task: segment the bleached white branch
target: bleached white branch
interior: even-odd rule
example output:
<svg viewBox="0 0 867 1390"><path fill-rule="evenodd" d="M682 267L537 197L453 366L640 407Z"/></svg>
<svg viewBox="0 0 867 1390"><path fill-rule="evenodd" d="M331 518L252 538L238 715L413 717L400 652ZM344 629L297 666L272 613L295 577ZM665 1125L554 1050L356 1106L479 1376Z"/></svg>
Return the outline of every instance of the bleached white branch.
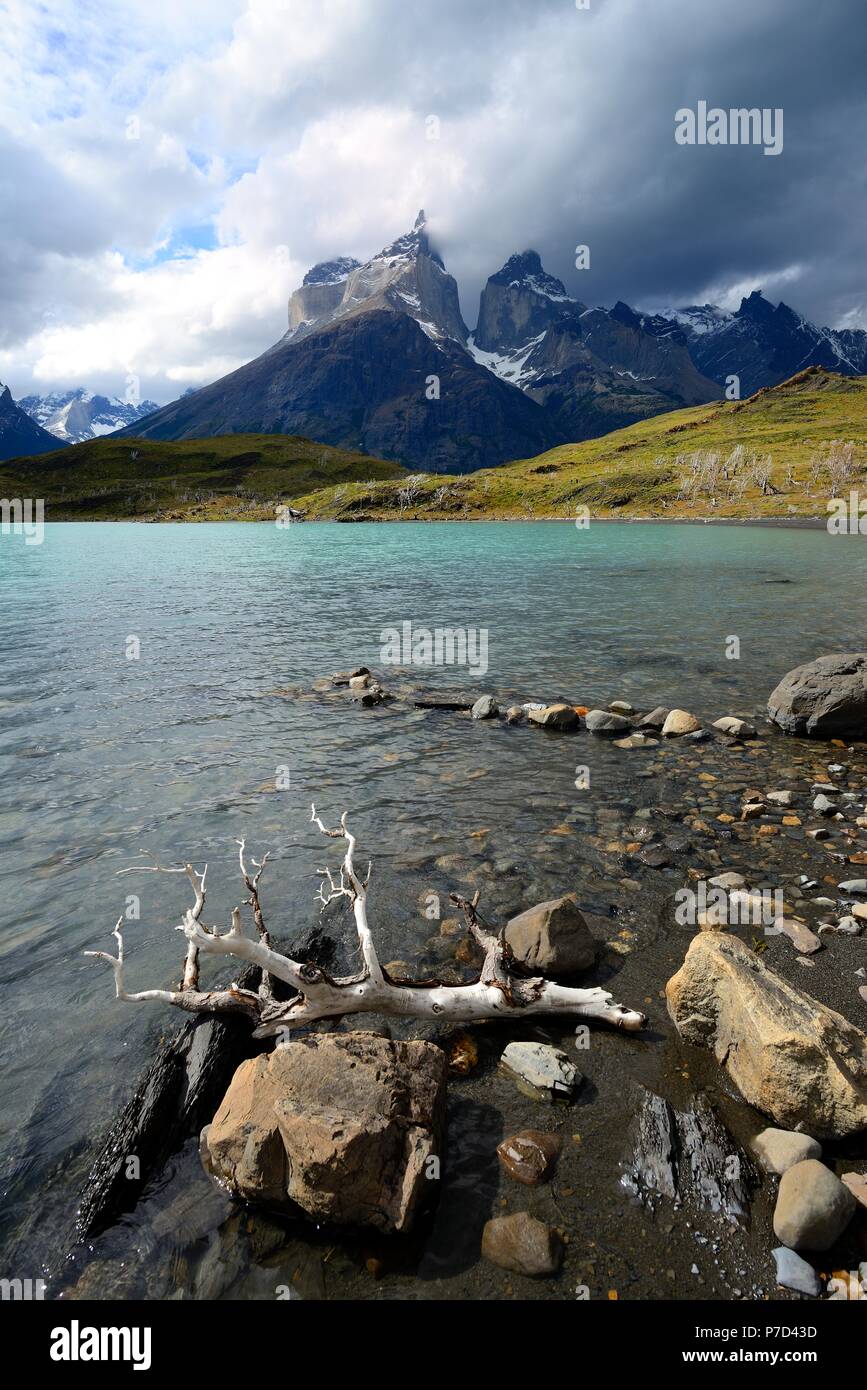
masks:
<svg viewBox="0 0 867 1390"><path fill-rule="evenodd" d="M542 1014L568 1015L604 1021L632 1032L646 1025L645 1015L619 1004L603 988L572 988L539 977L526 979L513 972L511 954L503 938L484 924L477 911L478 894L470 901L453 894L453 901L463 909L469 930L485 954L478 981L464 985L396 983L383 974L367 919L367 892L371 869L362 882L355 870L356 839L347 826L346 812L337 828L326 827L313 806L310 819L325 836L346 841L339 882L327 866L319 872L322 880L317 900L323 905L345 896L352 904L362 963L357 974L333 979L313 963L301 963L272 948L259 900L258 885L268 856L252 863L257 872L252 876L246 866L244 841L240 841L239 862L257 929L257 940L245 935L239 907L232 910L230 928L222 933L204 926L200 920L205 898L204 873L198 875L190 867L165 872L187 872L194 889L194 905L185 914L180 928L188 940L188 955L230 956L261 968L265 980L269 975L294 987L297 995L285 1003L276 1003L270 990L262 987L257 995L233 985L227 989L203 992L186 984L178 991L153 990L130 993L125 990L123 941L120 920L114 932L119 947L116 958L104 952L86 952L112 964L118 998L134 1002L155 999L190 1010L228 1010L245 1012L257 1022L256 1037L270 1036L289 1026L361 1012L459 1022Z"/></svg>

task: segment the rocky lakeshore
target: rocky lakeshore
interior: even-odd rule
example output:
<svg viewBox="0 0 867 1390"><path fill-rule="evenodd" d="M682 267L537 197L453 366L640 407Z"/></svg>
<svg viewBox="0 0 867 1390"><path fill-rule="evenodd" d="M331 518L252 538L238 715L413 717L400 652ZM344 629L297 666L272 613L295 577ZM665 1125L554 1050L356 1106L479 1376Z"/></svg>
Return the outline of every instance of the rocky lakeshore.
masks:
<svg viewBox="0 0 867 1390"><path fill-rule="evenodd" d="M355 705L371 736L386 740L389 720L423 720L432 744L447 720L453 736L483 741L478 780L467 773L458 794L468 800L518 741L555 743L575 769L571 794L528 785L523 836L515 842L482 822L456 842L442 833L397 855L429 929L384 966L390 978L465 983L477 978L482 957L448 898L477 892L487 919L501 929L517 971L607 988L649 1017L638 1033L542 1017L464 1026L368 1016L324 1021L274 1047L269 1041L238 1069L199 1146L195 1133L151 1179L136 1210L135 1239L116 1225L75 1253L57 1276L68 1297L794 1298L859 1296L867 1253L864 1189L867 1170L867 878L867 743L852 733L862 716L855 689L853 718L830 742L785 736L756 709L636 709L624 698L597 705L521 691L421 690L410 672L355 669L267 698ZM341 954L341 923L328 912L315 951L330 966ZM787 678L792 704L804 710L803 680ZM134 1256L141 1243L164 1254L146 1267ZM262 1095L264 1108L252 1143L249 1116ZM358 1078L346 1089L346 1056ZM821 705L813 671L805 683Z"/></svg>

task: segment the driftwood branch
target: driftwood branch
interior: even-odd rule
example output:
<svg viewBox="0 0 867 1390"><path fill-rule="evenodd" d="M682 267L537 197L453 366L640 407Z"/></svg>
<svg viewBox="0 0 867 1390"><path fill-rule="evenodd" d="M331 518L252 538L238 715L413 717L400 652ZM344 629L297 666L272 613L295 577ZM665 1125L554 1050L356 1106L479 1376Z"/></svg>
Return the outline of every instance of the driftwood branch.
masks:
<svg viewBox="0 0 867 1390"><path fill-rule="evenodd" d="M252 863L255 875L246 867L244 842L240 840L239 865L249 896L241 905L252 907L256 938L243 931L240 906L232 911L229 929L221 933L201 921L205 897L205 872L199 875L190 867L160 871L186 873L194 889L194 902L178 928L188 941L182 986L176 990L146 990L130 994L125 988L122 919L116 925L117 956L95 950L84 954L106 960L113 968L117 998L132 1002L156 999L190 1011L226 1011L248 1015L256 1025L256 1036L265 1037L317 1019L367 1012L427 1019L467 1022L521 1015L556 1014L603 1021L633 1032L645 1026L645 1016L613 1001L603 988L570 988L541 978L522 978L514 972L511 953L502 936L486 925L478 913L478 893L471 901L454 894L451 899L462 909L469 930L485 954L478 981L453 986L435 981L397 983L389 978L380 964L367 918L367 894L371 871L362 880L355 866L356 837L349 831L345 812L338 827L328 828L312 807L311 820L325 837L344 840L346 846L338 877L327 866L318 871L321 881L316 899L324 907L338 898L348 898L353 910L361 958L360 969L355 974L333 979L313 963L301 963L273 949L259 899L259 881L268 856ZM230 956L261 968L263 981L257 994L234 985L205 992L198 988L198 965L201 955ZM287 1002L275 1001L272 978L292 986L297 994Z"/></svg>

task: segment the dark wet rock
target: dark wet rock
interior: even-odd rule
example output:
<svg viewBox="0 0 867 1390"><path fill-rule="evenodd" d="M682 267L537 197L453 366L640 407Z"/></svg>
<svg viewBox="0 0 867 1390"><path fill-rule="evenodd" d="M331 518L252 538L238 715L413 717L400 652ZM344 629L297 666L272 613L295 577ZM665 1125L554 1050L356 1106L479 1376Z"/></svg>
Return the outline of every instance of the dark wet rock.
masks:
<svg viewBox="0 0 867 1390"><path fill-rule="evenodd" d="M477 699L477 694L457 691L416 691L412 696L412 702L417 708L453 711L460 711L471 710Z"/></svg>
<svg viewBox="0 0 867 1390"><path fill-rule="evenodd" d="M557 1273L562 1263L563 1249L560 1239L552 1229L526 1212L518 1212L508 1216L496 1217L487 1222L483 1230L481 1251L483 1258L500 1267L529 1277L550 1276Z"/></svg>
<svg viewBox="0 0 867 1390"><path fill-rule="evenodd" d="M509 921L504 934L515 960L531 972L549 975L570 974L588 969L595 962L596 944L573 894L559 898L541 903L524 911Z"/></svg>
<svg viewBox="0 0 867 1390"><path fill-rule="evenodd" d="M821 1283L816 1272L811 1265L789 1248L783 1246L771 1251L776 1264L776 1277L778 1285L789 1290L811 1296L818 1296L821 1291Z"/></svg>
<svg viewBox="0 0 867 1390"><path fill-rule="evenodd" d="M537 1185L547 1180L559 1155L561 1143L558 1135L530 1129L519 1132L503 1140L497 1147L497 1153L501 1164L507 1173L516 1180L526 1185Z"/></svg>
<svg viewBox="0 0 867 1390"><path fill-rule="evenodd" d="M701 743L709 741L712 737L710 730L701 728L689 733L684 736L684 742L697 743Z"/></svg>
<svg viewBox="0 0 867 1390"><path fill-rule="evenodd" d="M671 862L671 853L660 845L650 845L641 850L637 856L638 860L648 868L660 869L668 867Z"/></svg>
<svg viewBox="0 0 867 1390"><path fill-rule="evenodd" d="M540 708L531 708L526 712L529 721L544 728L561 731L572 731L577 729L580 724L579 717L573 706L563 703L556 703Z"/></svg>
<svg viewBox="0 0 867 1390"><path fill-rule="evenodd" d="M764 1170L781 1176L789 1168L795 1164L809 1158L820 1159L822 1154L821 1145L808 1135L774 1128L767 1128L755 1137L751 1145L752 1150Z"/></svg>
<svg viewBox="0 0 867 1390"><path fill-rule="evenodd" d="M768 704L770 718L788 733L823 738L867 737L867 652L824 656L795 668L786 675L771 694Z"/></svg>
<svg viewBox="0 0 867 1390"><path fill-rule="evenodd" d="M499 714L499 707L496 700L492 694L486 694L479 697L472 707L471 715L473 720L484 720L494 718Z"/></svg>
<svg viewBox="0 0 867 1390"><path fill-rule="evenodd" d="M394 1042L366 1033L315 1034L286 1044L239 1067L208 1130L206 1143L213 1172L238 1197L292 1212L298 1207L316 1220L338 1224L371 1225L386 1232L408 1230L425 1196L432 1192L427 1161L438 1154L444 1116L446 1058L441 1049L428 1042Z"/></svg>
<svg viewBox="0 0 867 1390"><path fill-rule="evenodd" d="M88 1240L107 1228L122 1213L134 1208L149 1177L210 1118L236 1067L256 1049L248 1022L239 1019L203 1015L186 1022L162 1048L144 1072L133 1095L111 1127L87 1177L79 1203L75 1232L77 1239ZM255 987L259 971L247 971L240 982L247 988ZM130 1155L137 1159L136 1176L128 1176Z"/></svg>
<svg viewBox="0 0 867 1390"><path fill-rule="evenodd" d="M698 1095L688 1111L677 1111L661 1097L643 1089L641 1105L634 1127L633 1151L626 1163L621 1181L626 1190L652 1205L658 1195L722 1215L733 1222L748 1216L751 1192L758 1182L758 1175L752 1161L737 1145L703 1095Z"/></svg>
<svg viewBox="0 0 867 1390"><path fill-rule="evenodd" d="M788 1169L781 1178L773 1220L774 1233L789 1248L821 1251L829 1249L844 1231L855 1212L856 1202L848 1188L823 1164L815 1159L806 1159Z"/></svg>
<svg viewBox="0 0 867 1390"><path fill-rule="evenodd" d="M585 717L586 728L592 733L599 735L618 736L630 733L632 729L632 721L622 715L603 710L594 709L589 711Z"/></svg>

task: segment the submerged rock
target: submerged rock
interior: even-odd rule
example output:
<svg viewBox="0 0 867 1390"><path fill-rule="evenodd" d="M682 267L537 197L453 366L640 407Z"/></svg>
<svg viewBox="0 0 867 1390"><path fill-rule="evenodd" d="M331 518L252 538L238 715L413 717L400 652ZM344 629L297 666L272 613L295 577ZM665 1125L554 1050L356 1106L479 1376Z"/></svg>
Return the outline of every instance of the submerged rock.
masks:
<svg viewBox="0 0 867 1390"><path fill-rule="evenodd" d="M815 1159L806 1159L790 1168L782 1175L773 1220L774 1233L789 1248L822 1251L829 1249L843 1232L854 1214L856 1203L850 1191L828 1168Z"/></svg>
<svg viewBox="0 0 867 1390"><path fill-rule="evenodd" d="M508 922L504 935L515 959L529 970L549 975L570 974L585 970L594 963L596 951L595 941L573 895L568 895L557 899L546 901L524 911Z"/></svg>
<svg viewBox="0 0 867 1390"><path fill-rule="evenodd" d="M680 1034L690 1043L711 1048L746 1100L773 1118L781 1128L803 1128L819 1138L842 1137L867 1127L867 1036L839 1014L814 1000L767 968L758 956L735 937L709 931L693 938L681 969L669 980L666 989L669 1013Z"/></svg>
<svg viewBox="0 0 867 1390"><path fill-rule="evenodd" d="M317 1221L371 1226L384 1231L408 1231L429 1187L428 1159L438 1154L444 1113L446 1058L441 1049L428 1042L394 1042L366 1032L312 1034L252 1059L239 1067L206 1135L207 1150L212 1173L240 1198L292 1211L296 1205Z"/></svg>
<svg viewBox="0 0 867 1390"><path fill-rule="evenodd" d="M552 1229L526 1212L518 1212L507 1216L496 1217L488 1221L483 1230L481 1252L483 1257L499 1267L530 1277L549 1276L557 1273L562 1263L563 1249L559 1236Z"/></svg>
<svg viewBox="0 0 867 1390"><path fill-rule="evenodd" d="M521 1093L532 1099L555 1101L570 1101L584 1079L577 1068L561 1050L547 1044L528 1042L513 1042L506 1047L500 1059L500 1067L504 1073L513 1079Z"/></svg>
<svg viewBox="0 0 867 1390"><path fill-rule="evenodd" d="M769 697L768 710L771 719L788 733L823 738L859 738L867 735L867 652L824 656L795 668L786 674Z"/></svg>

